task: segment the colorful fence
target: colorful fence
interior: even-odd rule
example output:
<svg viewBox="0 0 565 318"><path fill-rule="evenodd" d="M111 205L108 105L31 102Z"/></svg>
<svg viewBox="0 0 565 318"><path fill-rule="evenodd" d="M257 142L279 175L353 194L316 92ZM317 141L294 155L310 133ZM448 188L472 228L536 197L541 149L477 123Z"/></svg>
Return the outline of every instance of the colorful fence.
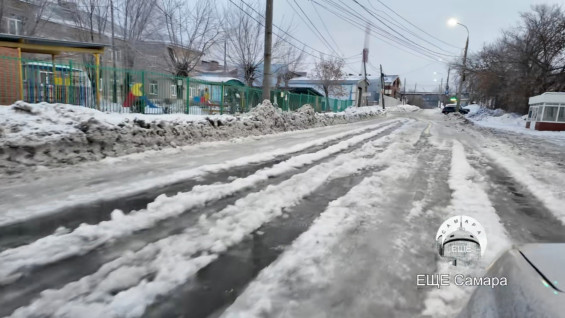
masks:
<svg viewBox="0 0 565 318"><path fill-rule="evenodd" d="M246 112L261 102L262 90L257 88L225 83L204 81L188 77L178 77L173 75L140 70L127 69L81 64L71 61L61 62L41 61L0 56L0 65L10 67L10 71L0 71L0 98L14 95L14 88L19 94L19 99L33 103L44 102L73 104L110 112L118 112L156 114L182 113L198 115L213 114L233 114ZM329 99L315 95L296 94L283 90L271 90L271 101L285 111L295 110L305 104L311 104L317 112L336 112L344 110L353 103L347 100ZM23 80L19 81L21 72Z"/></svg>

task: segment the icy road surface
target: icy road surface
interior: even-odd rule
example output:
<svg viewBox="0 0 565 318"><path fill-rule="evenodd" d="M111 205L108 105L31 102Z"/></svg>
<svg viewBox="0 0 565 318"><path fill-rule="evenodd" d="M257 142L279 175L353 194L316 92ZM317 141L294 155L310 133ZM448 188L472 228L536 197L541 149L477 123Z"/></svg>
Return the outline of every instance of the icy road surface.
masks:
<svg viewBox="0 0 565 318"><path fill-rule="evenodd" d="M474 126L455 116L445 116L433 109L356 123L138 154L58 169L47 169L6 180L0 186L0 316L23 317L453 317L463 307L473 288L417 288L415 275L454 271L437 259L433 241L438 226L450 216L464 214L481 221L490 243L478 267L466 273L480 275L494 259L513 244L533 242L565 242L565 147L541 137Z"/></svg>

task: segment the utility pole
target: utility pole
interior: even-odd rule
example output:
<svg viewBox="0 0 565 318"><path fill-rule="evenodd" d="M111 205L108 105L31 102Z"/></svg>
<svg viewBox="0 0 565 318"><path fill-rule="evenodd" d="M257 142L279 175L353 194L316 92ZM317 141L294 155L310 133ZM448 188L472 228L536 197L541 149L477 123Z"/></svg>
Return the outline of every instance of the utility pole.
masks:
<svg viewBox="0 0 565 318"><path fill-rule="evenodd" d="M407 83L406 78L404 78L404 83L403 87L404 85L403 89L404 95L406 93L406 89Z"/></svg>
<svg viewBox="0 0 565 318"><path fill-rule="evenodd" d="M113 76L113 88L112 99L113 103L117 103L117 94L116 89L117 91L116 64L115 43L115 38L114 27L115 23L114 18L114 9L113 0L110 0L110 4L111 8L110 7L111 15L111 38L112 54Z"/></svg>
<svg viewBox="0 0 565 318"><path fill-rule="evenodd" d="M443 78L441 78L440 87L439 85L438 94L438 101L439 105L437 106L441 107L442 96L443 94L442 95L443 83Z"/></svg>
<svg viewBox="0 0 565 318"><path fill-rule="evenodd" d="M363 65L363 70L364 89L362 92L362 96L365 106L369 106L369 88L370 84L368 80L367 75L366 65L368 61L369 48L368 47L369 43L370 27L371 26L367 25L365 33L364 47L362 52L363 62L362 67Z"/></svg>
<svg viewBox="0 0 565 318"><path fill-rule="evenodd" d="M414 93L415 91L416 93L417 87L417 83L415 83Z"/></svg>
<svg viewBox="0 0 565 318"><path fill-rule="evenodd" d="M271 55L272 43L272 36L273 14L273 0L266 0L266 7L265 34L264 53L264 62L263 85L263 95L262 93L263 100L267 99L270 100L271 69L271 61L272 53Z"/></svg>
<svg viewBox="0 0 565 318"><path fill-rule="evenodd" d="M448 67L447 78L445 91L445 95L449 95L449 82L450 70L450 66Z"/></svg>
<svg viewBox="0 0 565 318"><path fill-rule="evenodd" d="M224 38L224 75L228 74L227 73L227 40L228 39ZM225 35L224 36L225 38Z"/></svg>
<svg viewBox="0 0 565 318"><path fill-rule="evenodd" d="M404 78L403 93L403 99L402 97L403 104L406 104L406 89L407 83L406 78Z"/></svg>
<svg viewBox="0 0 565 318"><path fill-rule="evenodd" d="M381 89L382 107L383 111L385 108L385 94L384 96L385 90L385 86L384 75L382 69L382 64L380 64L381 82Z"/></svg>
<svg viewBox="0 0 565 318"><path fill-rule="evenodd" d="M462 26L466 29L467 33L467 37L464 51L463 62L460 81L457 94L457 101L456 112L459 112L460 108L461 101L461 97L463 84L465 80L466 64L467 55L469 40L469 32L468 27L460 23L457 23Z"/></svg>

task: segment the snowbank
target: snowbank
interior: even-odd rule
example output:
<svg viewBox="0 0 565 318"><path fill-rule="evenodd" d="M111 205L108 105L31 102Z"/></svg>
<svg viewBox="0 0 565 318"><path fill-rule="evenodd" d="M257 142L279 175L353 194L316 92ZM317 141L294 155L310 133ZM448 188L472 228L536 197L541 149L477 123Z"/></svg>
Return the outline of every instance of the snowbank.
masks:
<svg viewBox="0 0 565 318"><path fill-rule="evenodd" d="M420 110L420 107L411 105L402 105L392 106L388 106L384 105L386 106L386 111L389 112L415 112Z"/></svg>
<svg viewBox="0 0 565 318"><path fill-rule="evenodd" d="M476 114L482 107L480 105L476 104L470 104L472 105L464 106L464 108L469 110L469 111L468 115L470 116Z"/></svg>
<svg viewBox="0 0 565 318"><path fill-rule="evenodd" d="M507 113L501 109L490 109L482 107L479 105L474 104L466 107L464 107L470 109L468 117L475 121L500 122L508 122L515 119L523 117L521 115L513 113Z"/></svg>
<svg viewBox="0 0 565 318"><path fill-rule="evenodd" d="M478 109L475 107L475 112L470 112L467 118L477 125L489 128L499 129L518 133L544 137L551 137L552 140L565 144L565 132L561 131L539 131L527 129L526 126L527 115L522 115L514 113L506 113L504 110L498 109L493 110L478 106ZM475 106L479 105L471 105Z"/></svg>
<svg viewBox="0 0 565 318"><path fill-rule="evenodd" d="M29 166L58 166L151 150L156 150L207 141L225 140L233 138L267 134L350 122L384 114L380 109L349 109L344 112L323 114L315 113L308 104L295 112L283 112L266 101L253 109L248 113L236 116L228 115L204 116L179 114L158 116L141 114L107 113L83 107L61 104L30 104L23 102L18 102L8 107L0 107L0 168L8 173L15 173Z"/></svg>

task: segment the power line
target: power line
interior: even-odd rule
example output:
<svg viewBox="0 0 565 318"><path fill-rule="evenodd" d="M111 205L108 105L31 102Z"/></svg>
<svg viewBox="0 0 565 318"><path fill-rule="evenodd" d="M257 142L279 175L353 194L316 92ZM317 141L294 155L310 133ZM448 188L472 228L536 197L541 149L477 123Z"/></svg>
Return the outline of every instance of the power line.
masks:
<svg viewBox="0 0 565 318"><path fill-rule="evenodd" d="M407 53L416 56L434 61L438 61L439 57L427 52L423 51L416 47L405 41L399 41L399 39L395 38L380 28L375 26L376 30L376 33L381 36L378 37L372 34L371 36L380 40L389 45ZM316 0L311 0L312 2L336 16L348 22L359 29L364 31L364 26L358 21L361 20L373 26L375 25L372 22L363 17L357 12L352 13L348 8L345 8L339 4L329 1L332 7L330 8ZM400 45L405 47L406 49L401 48L386 40L393 41ZM409 52L405 49L411 50Z"/></svg>
<svg viewBox="0 0 565 318"><path fill-rule="evenodd" d="M278 34L274 32L272 33L276 35L280 39L285 42L306 54L316 58L318 57L314 55L307 51L306 51L302 48L300 48L295 45ZM236 4L233 0L228 0L241 11L252 19L260 25L264 27L264 24L260 21L247 12L241 7ZM254 11L261 16L263 16L262 15L249 5L243 1L241 1L241 2L249 7ZM272 25L278 29L281 29L274 24ZM284 31L282 32L290 36L287 32ZM291 36L293 39L294 37ZM316 51L318 50L313 49Z"/></svg>
<svg viewBox="0 0 565 318"><path fill-rule="evenodd" d="M274 24L272 25L283 33L297 42L303 45L320 54L330 56L336 58L343 58L339 56L334 56L321 51L316 49L305 43L299 40L293 36L283 29ZM295 45L278 34L274 32L272 33L276 35L281 39L286 42L292 46L309 55L315 58L319 57L307 52L303 49L299 48ZM249 16L261 25L264 25L258 21L247 12L243 8L238 6L233 0L229 0L230 2L243 12ZM264 18L264 16L249 4L242 0L241 2L261 17ZM352 57L342 59L346 60Z"/></svg>
<svg viewBox="0 0 565 318"><path fill-rule="evenodd" d="M419 44L408 38L402 34L398 32L398 35L404 39L404 40L408 41L414 45L415 45L420 48L434 54L439 55L447 56L451 57L455 57L454 55L450 54L446 54L434 51ZM397 31L395 30L387 24L382 21L378 16L373 13L367 8L356 0L352 0L364 9L378 21L383 24L386 28L390 29L393 32Z"/></svg>
<svg viewBox="0 0 565 318"><path fill-rule="evenodd" d="M338 50L339 50L339 46L335 40L335 39L332 34L329 30L326 24L319 13L318 10L314 10L314 11L320 20L324 28L332 41L335 45ZM310 3L314 9L315 9L313 4L310 1ZM341 54L341 51L340 52Z"/></svg>
<svg viewBox="0 0 565 318"><path fill-rule="evenodd" d="M381 1L379 0L377 0L379 3L391 11L396 15L420 31L429 36L444 44L457 49L462 49L459 47L455 46L436 37L422 29L403 17L394 10L393 9L389 7ZM369 3L371 3L370 0Z"/></svg>
<svg viewBox="0 0 565 318"><path fill-rule="evenodd" d="M422 46L407 38L400 38L394 34L396 31L385 24L385 26L394 32L392 32L385 30L377 25L376 25L369 19L354 9L343 5L342 3L331 0L324 0L343 12L352 16L357 19L362 21L368 24L374 28L377 33L386 38L397 43L413 50L418 51L422 53L423 50L425 54L436 58L447 54L440 53L429 49Z"/></svg>
<svg viewBox="0 0 565 318"><path fill-rule="evenodd" d="M352 25L357 26L358 29L363 30L364 26L360 24L359 20L363 21L368 24L375 28L375 32L380 35L379 39L392 46L398 48L398 47L383 39L385 38L408 48L413 51L432 59L437 59L437 57L427 52L421 52L418 47L413 47L410 43L397 38L393 36L388 32L385 31L381 28L375 25L357 12L352 12L347 8L342 6L332 1L325 0L339 10L335 11L327 7L314 0L311 0L315 3L319 5L335 15L351 23ZM343 14L347 14L353 18L349 17ZM378 37L372 36L376 38Z"/></svg>
<svg viewBox="0 0 565 318"><path fill-rule="evenodd" d="M322 40L322 42L329 50L333 51L334 54L339 55L332 47L328 40L326 39L308 16L301 7L296 0L293 0L296 5L300 11L299 13L290 2L290 0L287 0L287 2L291 7L298 15L310 30L315 34L317 33L317 37ZM309 25L300 14L300 13L301 11L304 16L308 21ZM311 30L313 26L314 30Z"/></svg>
<svg viewBox="0 0 565 318"><path fill-rule="evenodd" d="M452 54L453 53L427 40L415 32L411 30L401 23L397 22L391 15L386 12L382 10L377 9L374 5L370 0L368 0L368 3L373 7L374 11L367 9L367 11L371 12L376 15L377 15L382 19L386 21L392 25L407 32L411 35L435 47L436 48L448 53ZM385 17L378 13L379 12L380 12L385 15L387 16Z"/></svg>

